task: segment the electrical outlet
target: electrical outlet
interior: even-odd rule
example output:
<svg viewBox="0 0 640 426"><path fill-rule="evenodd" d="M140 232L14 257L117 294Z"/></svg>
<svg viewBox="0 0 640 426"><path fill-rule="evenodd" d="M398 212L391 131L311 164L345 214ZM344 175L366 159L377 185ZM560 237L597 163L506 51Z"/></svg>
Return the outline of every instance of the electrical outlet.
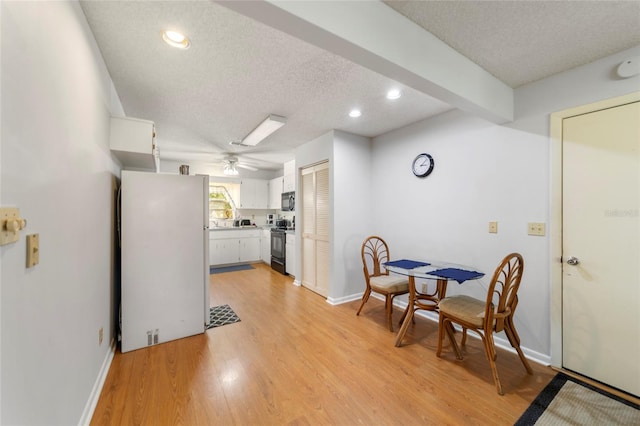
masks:
<svg viewBox="0 0 640 426"><path fill-rule="evenodd" d="M541 223L532 222L528 223L528 235L539 236L544 236L545 234L545 223Z"/></svg>
<svg viewBox="0 0 640 426"><path fill-rule="evenodd" d="M99 333L99 345L101 345L103 340L103 327L100 327L99 331L98 335Z"/></svg>
<svg viewBox="0 0 640 426"><path fill-rule="evenodd" d="M489 233L497 233L498 231L498 222L494 221L490 222L489 223Z"/></svg>

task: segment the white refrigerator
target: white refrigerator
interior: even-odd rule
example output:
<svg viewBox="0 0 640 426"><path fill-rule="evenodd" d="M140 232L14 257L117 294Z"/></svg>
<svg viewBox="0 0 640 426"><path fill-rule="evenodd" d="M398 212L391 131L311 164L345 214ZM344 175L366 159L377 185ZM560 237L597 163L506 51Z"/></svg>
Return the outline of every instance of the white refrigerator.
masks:
<svg viewBox="0 0 640 426"><path fill-rule="evenodd" d="M130 171L122 171L120 197L121 267L121 351L125 352L197 334L203 333L209 321L209 268L208 261L209 239L208 194L208 176L177 175Z"/></svg>

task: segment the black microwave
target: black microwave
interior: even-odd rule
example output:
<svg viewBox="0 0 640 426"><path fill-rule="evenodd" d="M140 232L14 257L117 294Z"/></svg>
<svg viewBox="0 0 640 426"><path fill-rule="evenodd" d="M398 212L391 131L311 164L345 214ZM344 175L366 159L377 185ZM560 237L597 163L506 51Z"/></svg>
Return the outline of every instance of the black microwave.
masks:
<svg viewBox="0 0 640 426"><path fill-rule="evenodd" d="M284 192L286 193L282 193L281 210L284 211L295 211L295 192Z"/></svg>

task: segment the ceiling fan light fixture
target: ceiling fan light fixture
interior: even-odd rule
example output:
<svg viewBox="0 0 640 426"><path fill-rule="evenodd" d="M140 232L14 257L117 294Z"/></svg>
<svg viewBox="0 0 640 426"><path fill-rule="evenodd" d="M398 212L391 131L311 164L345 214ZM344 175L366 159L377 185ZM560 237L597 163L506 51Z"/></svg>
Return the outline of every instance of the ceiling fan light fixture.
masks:
<svg viewBox="0 0 640 426"><path fill-rule="evenodd" d="M252 146L256 145L280 128L286 123L286 117L271 114L248 134L241 142L242 145Z"/></svg>
<svg viewBox="0 0 640 426"><path fill-rule="evenodd" d="M164 30L161 34L164 42L173 47L184 49L188 49L190 46L190 42L188 38L184 35L176 31L170 30Z"/></svg>
<svg viewBox="0 0 640 426"><path fill-rule="evenodd" d="M226 175L235 176L239 174L239 173L235 167L235 165L231 163L227 163L229 164L225 164L223 172Z"/></svg>

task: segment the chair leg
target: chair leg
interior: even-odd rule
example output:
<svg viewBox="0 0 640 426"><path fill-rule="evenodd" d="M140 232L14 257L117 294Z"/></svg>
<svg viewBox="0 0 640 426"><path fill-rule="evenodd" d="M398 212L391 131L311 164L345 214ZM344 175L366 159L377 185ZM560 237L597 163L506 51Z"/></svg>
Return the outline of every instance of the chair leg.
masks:
<svg viewBox="0 0 640 426"><path fill-rule="evenodd" d="M441 356L442 347L442 343L444 338L444 318L442 313L439 314L438 333L438 344L436 354L437 358Z"/></svg>
<svg viewBox="0 0 640 426"><path fill-rule="evenodd" d="M359 309L358 310L356 315L359 316L360 313L363 307L368 300L372 290L368 289L363 293L362 302Z"/></svg>
<svg viewBox="0 0 640 426"><path fill-rule="evenodd" d="M436 354L439 358L442 350L442 343L444 339L444 333L446 332L456 356L456 358L460 360L463 359L461 353L454 336L453 331L453 326L450 320L446 318L441 312L439 315L438 340L438 348Z"/></svg>
<svg viewBox="0 0 640 426"><path fill-rule="evenodd" d="M492 334L488 336L485 335L485 333L480 333L481 338L484 346L487 358L491 367L492 373L498 394L503 396L503 392L499 378L495 361L497 356L495 351L495 347L493 343L493 338Z"/></svg>
<svg viewBox="0 0 640 426"><path fill-rule="evenodd" d="M514 325L512 317L509 317L505 323L505 332L511 345L517 352L528 374L533 374L533 371L523 353L520 346L520 340Z"/></svg>
<svg viewBox="0 0 640 426"><path fill-rule="evenodd" d="M450 320L445 320L445 330L448 336L451 343L457 359L462 361L463 357L461 351L459 347L455 338L455 330L453 324Z"/></svg>
<svg viewBox="0 0 640 426"><path fill-rule="evenodd" d="M386 298L385 308L386 307L387 320L389 328L390 331L393 332L393 324L392 320L393 306L393 297L387 293Z"/></svg>

